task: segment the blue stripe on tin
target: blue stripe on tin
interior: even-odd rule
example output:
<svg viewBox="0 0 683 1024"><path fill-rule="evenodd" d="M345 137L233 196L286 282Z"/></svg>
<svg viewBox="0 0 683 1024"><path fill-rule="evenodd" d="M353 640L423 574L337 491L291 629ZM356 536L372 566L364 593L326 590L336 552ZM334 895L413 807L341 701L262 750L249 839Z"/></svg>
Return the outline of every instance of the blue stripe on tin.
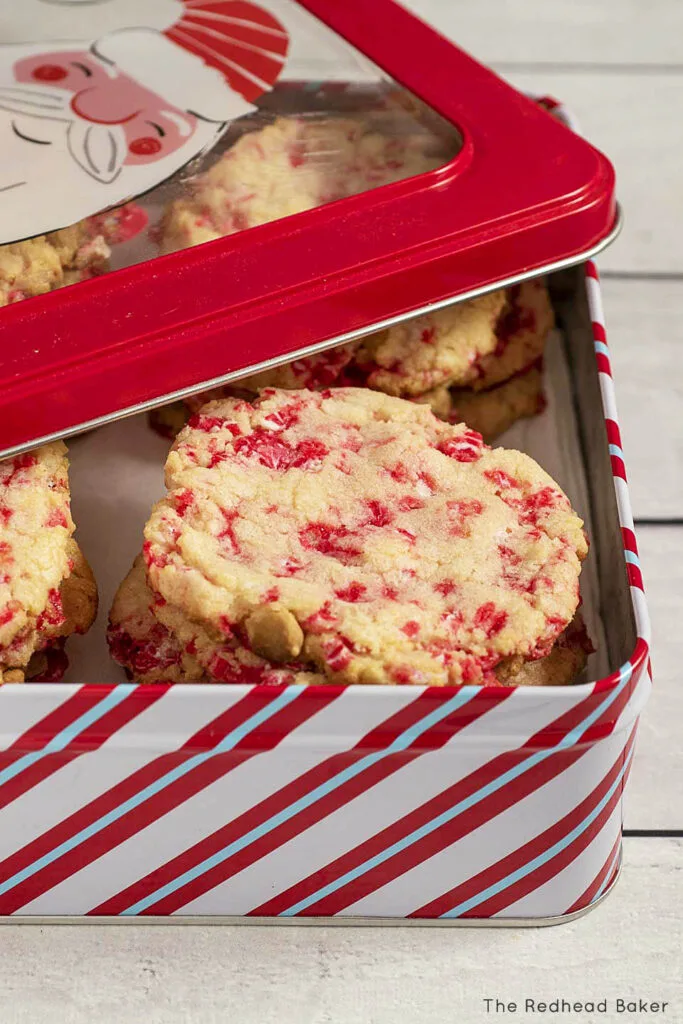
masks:
<svg viewBox="0 0 683 1024"><path fill-rule="evenodd" d="M632 666L628 662L620 668L619 682L594 711L552 748L537 752L441 814L384 850L313 893L282 912L280 916L295 916L320 900L360 877L463 813L535 766L560 751L574 746L588 729L616 699L628 683L632 674Z"/></svg>
<svg viewBox="0 0 683 1024"><path fill-rule="evenodd" d="M621 857L621 844L619 844L607 870L604 880L590 903L596 902L604 892L607 886L610 882Z"/></svg>
<svg viewBox="0 0 683 1024"><path fill-rule="evenodd" d="M440 916L444 918L456 918L460 916L519 881L558 855L582 835L599 816L621 784L630 764L633 753L632 751L613 784L592 811L572 830L545 851L518 869Z"/></svg>
<svg viewBox="0 0 683 1024"><path fill-rule="evenodd" d="M123 684L111 690L107 696L96 704L50 740L42 749L27 753L0 772L0 785L16 777L28 768L47 756L64 750L76 737L126 698L136 686L130 684Z"/></svg>
<svg viewBox="0 0 683 1024"><path fill-rule="evenodd" d="M212 750L200 753L177 766L114 809L0 884L0 896L7 892L127 814L148 799L213 757L231 750L244 738L300 695L305 686L293 685L287 687L280 695L232 731Z"/></svg>
<svg viewBox="0 0 683 1024"><path fill-rule="evenodd" d="M386 748L367 755L323 783L222 849L152 893L137 902L122 912L125 917L138 914L256 841L314 803L389 755L405 750L418 738L434 725L473 699L482 690L476 686L463 687L451 700L444 703L405 730Z"/></svg>

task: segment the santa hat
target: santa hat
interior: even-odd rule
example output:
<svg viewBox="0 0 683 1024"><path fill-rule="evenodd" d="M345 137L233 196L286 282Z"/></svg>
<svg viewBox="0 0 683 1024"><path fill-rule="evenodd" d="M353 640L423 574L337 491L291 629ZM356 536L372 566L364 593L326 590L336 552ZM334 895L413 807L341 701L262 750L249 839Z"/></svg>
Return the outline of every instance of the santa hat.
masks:
<svg viewBox="0 0 683 1024"><path fill-rule="evenodd" d="M97 55L180 109L189 111L206 120L221 122L250 112L256 99L271 88L282 70L288 47L288 33L273 16L253 3L239 0L184 0L184 10L180 19L162 33L146 28L121 29L99 39L92 48Z"/></svg>

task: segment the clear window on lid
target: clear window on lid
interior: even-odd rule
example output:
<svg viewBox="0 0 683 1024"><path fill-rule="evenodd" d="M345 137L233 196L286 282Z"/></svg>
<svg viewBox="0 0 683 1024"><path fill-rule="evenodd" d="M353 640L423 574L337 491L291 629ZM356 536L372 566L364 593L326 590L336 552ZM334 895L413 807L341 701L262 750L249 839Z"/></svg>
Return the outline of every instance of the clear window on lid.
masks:
<svg viewBox="0 0 683 1024"><path fill-rule="evenodd" d="M0 307L153 258L229 235L432 170L452 160L462 144L456 129L292 0L139 0L135 11L116 0L95 4L52 4L45 0L29 0L4 14L0 68Z"/></svg>

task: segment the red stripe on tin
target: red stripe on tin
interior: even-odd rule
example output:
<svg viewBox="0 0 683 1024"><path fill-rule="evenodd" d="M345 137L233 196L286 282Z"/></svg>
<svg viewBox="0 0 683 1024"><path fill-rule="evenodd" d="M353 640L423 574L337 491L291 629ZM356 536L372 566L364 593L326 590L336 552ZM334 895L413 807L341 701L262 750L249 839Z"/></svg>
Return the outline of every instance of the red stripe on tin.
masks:
<svg viewBox="0 0 683 1024"><path fill-rule="evenodd" d="M429 918L440 917L504 879L547 851L574 830L594 809L604 797L617 778L634 744L635 728L631 733L626 745L609 770L591 793L573 809L538 835L482 871L418 908L407 916L413 918ZM541 868L509 886L494 898L499 902L504 901L503 906L509 906L538 887ZM472 909L472 916L482 917L484 907L490 900ZM617 800L621 795L623 787L616 792ZM550 864L555 864L555 858L551 858ZM550 877L558 872L552 871ZM462 916L470 916L469 912Z"/></svg>
<svg viewBox="0 0 683 1024"><path fill-rule="evenodd" d="M615 883L619 874L621 863L618 859L613 870L607 882L603 891L602 895L606 895L610 890ZM621 836L618 837L621 839Z"/></svg>
<svg viewBox="0 0 683 1024"><path fill-rule="evenodd" d="M84 685L22 734L5 750L0 753L0 770L11 764L25 753L42 749L58 734L110 694L115 686L98 686Z"/></svg>
<svg viewBox="0 0 683 1024"><path fill-rule="evenodd" d="M577 899L564 913L566 916L586 908L592 902L610 874L613 875L618 869L618 863L612 872L612 866L621 846L622 840L621 834L619 834L608 856L600 870L589 885Z"/></svg>
<svg viewBox="0 0 683 1024"><path fill-rule="evenodd" d="M595 819L587 828L562 851L532 872L516 886L510 888L483 902L477 907L463 914L461 919L493 917L520 900L559 874L589 847L607 824L623 795L624 780Z"/></svg>
<svg viewBox="0 0 683 1024"><path fill-rule="evenodd" d="M594 280L599 281L599 277L597 267L593 260L588 260L585 265L585 270L586 276L591 278Z"/></svg>
<svg viewBox="0 0 683 1024"><path fill-rule="evenodd" d="M625 465L623 460L619 455L612 454L610 458L613 475L625 481L627 480Z"/></svg>
<svg viewBox="0 0 683 1024"><path fill-rule="evenodd" d="M507 900L503 892L481 904L470 912L463 914L463 918L490 917L500 913L558 875L587 849L607 824L622 799L632 766L632 759L628 765L621 783L599 814L583 833L553 858L530 874L515 887L513 898ZM630 734L627 746L632 748L635 737L636 726Z"/></svg>
<svg viewBox="0 0 683 1024"><path fill-rule="evenodd" d="M641 570L638 566L631 563L627 563L627 574L630 586L643 590L644 588L644 583Z"/></svg>
<svg viewBox="0 0 683 1024"><path fill-rule="evenodd" d="M596 352L595 355L598 371L605 374L610 377L612 377L611 365L607 355L601 352Z"/></svg>
<svg viewBox="0 0 683 1024"><path fill-rule="evenodd" d="M621 448L623 447L619 427L616 421L609 419L605 419L606 430L609 443Z"/></svg>
<svg viewBox="0 0 683 1024"><path fill-rule="evenodd" d="M305 691L242 740L230 751L216 754L146 799L126 814L81 843L0 897L0 914L11 914L118 845L241 764L264 751L272 749L294 729L339 696L339 690L331 687L327 694L319 693L306 700ZM33 841L0 862L0 879L11 877L97 821L194 756L198 750L197 736L193 736L177 751L158 757ZM218 745L223 738L280 695L284 687L276 686L258 686L252 690L197 735L211 738L208 751Z"/></svg>
<svg viewBox="0 0 683 1024"><path fill-rule="evenodd" d="M621 527L621 531L625 550L629 551L637 555L638 551L636 539L634 531L627 527Z"/></svg>
<svg viewBox="0 0 683 1024"><path fill-rule="evenodd" d="M162 697L165 691L159 688L137 687L119 704L106 713L76 736L63 750L45 755L13 778L0 786L0 810L30 790L69 763L82 755L98 749L119 730Z"/></svg>
<svg viewBox="0 0 683 1024"><path fill-rule="evenodd" d="M607 345L607 339L605 326L601 323L594 320L592 323L593 336L595 340Z"/></svg>
<svg viewBox="0 0 683 1024"><path fill-rule="evenodd" d="M642 637L638 637L635 644L634 651L628 662L632 666L633 670L629 686L629 693L633 692L640 678L643 669L647 663L649 652L649 648L646 642ZM611 689L618 681L620 677L620 672L618 670L596 682L593 689L594 695L600 695Z"/></svg>
<svg viewBox="0 0 683 1024"><path fill-rule="evenodd" d="M249 916L278 915L397 843L500 777L530 756L530 752L543 746L543 737L552 737L553 745L582 723L596 704L592 694L515 750L504 752L372 837L251 911ZM557 752L446 823L327 896L321 898L302 912L302 916L324 916L336 914L456 841L496 816L561 773L590 749L590 741L584 737L580 746ZM625 687L611 706L604 711L595 725L611 731L617 718L628 702L631 688Z"/></svg>
<svg viewBox="0 0 683 1024"><path fill-rule="evenodd" d="M405 731L433 712L435 706L453 698L451 691L432 687L371 731L348 751L331 756L263 800L220 829L104 902L89 913L96 915L118 914L224 849L234 841L282 811L372 752L383 751ZM496 688L482 688L481 693L453 713L428 729L403 751L388 755L344 783L240 851L149 907L144 914L171 914L273 851L428 751L442 748L456 733L506 700L513 691Z"/></svg>

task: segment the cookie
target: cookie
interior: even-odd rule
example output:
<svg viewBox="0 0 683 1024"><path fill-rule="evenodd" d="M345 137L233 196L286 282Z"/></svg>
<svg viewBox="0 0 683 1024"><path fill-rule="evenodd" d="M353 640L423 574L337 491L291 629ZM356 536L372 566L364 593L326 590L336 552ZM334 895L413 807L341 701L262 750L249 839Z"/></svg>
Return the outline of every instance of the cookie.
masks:
<svg viewBox="0 0 683 1024"><path fill-rule="evenodd" d="M66 448L60 441L0 463L0 675L23 673L35 652L56 640L76 631L83 632L89 627L96 612L96 588L89 568L73 539L74 525L71 515Z"/></svg>
<svg viewBox="0 0 683 1024"><path fill-rule="evenodd" d="M345 344L312 355L299 358L279 366L243 378L235 382L235 387L255 393L266 387L290 389L308 389L312 390L334 386L342 377L346 369L353 359L360 341ZM190 406L195 410L205 402L190 401Z"/></svg>
<svg viewBox="0 0 683 1024"><path fill-rule="evenodd" d="M461 422L481 434L488 444L520 419L537 415L545 408L542 369L535 366L488 390L455 389L444 386L414 399L418 403L427 404L438 417L453 423Z"/></svg>
<svg viewBox="0 0 683 1024"><path fill-rule="evenodd" d="M212 679L204 673L196 659L185 651L173 633L155 617L164 606L158 604L146 580L144 560L139 556L118 590L111 609L107 637L112 658L125 668L130 679L142 684L165 683L239 683L280 684L301 683L322 685L328 681L323 674L284 669L279 665L259 657L245 647L224 648L220 678ZM546 686L569 685L575 682L585 667L587 656L593 649L579 614L558 638L549 654L543 658L519 663L518 658L499 663L494 670L497 684L507 686Z"/></svg>
<svg viewBox="0 0 683 1024"><path fill-rule="evenodd" d="M342 377L357 348L359 343L349 343L320 353L300 358L291 362L241 379L233 385L221 386L189 396L181 401L175 402L151 411L149 415L150 426L162 437L173 439L187 422L192 414L199 411L207 402L226 397L242 397L250 401L263 387L275 387L296 390L306 388L312 389L331 387Z"/></svg>
<svg viewBox="0 0 683 1024"><path fill-rule="evenodd" d="M93 623L97 613L98 603L98 592L92 569L74 540L70 539L67 545L70 572L59 587L59 600L51 604L51 612L45 619L34 640L35 648L25 664L26 654L17 644L13 645L5 652L0 651L0 682L47 681L59 681L68 667L68 658L64 649L66 639L75 633L85 633Z"/></svg>
<svg viewBox="0 0 683 1024"><path fill-rule="evenodd" d="M213 681L205 673L198 661L181 643L172 632L157 619L158 599L150 589L146 579L144 560L139 556L117 591L110 613L107 638L111 654L115 661L125 668L129 677L140 683L204 683ZM302 684L325 683L322 675L292 670L277 664L271 664L248 649L231 650L225 649L222 659L223 670L220 682L262 684Z"/></svg>
<svg viewBox="0 0 683 1024"><path fill-rule="evenodd" d="M544 658L526 661L518 668L502 665L497 668L496 673L499 683L505 686L559 686L576 684L586 665L587 658L594 650L582 618L578 613L574 619L558 638L549 654Z"/></svg>
<svg viewBox="0 0 683 1024"><path fill-rule="evenodd" d="M104 270L110 251L101 233L97 233L91 221L82 221L75 225L55 232L0 247L0 307L23 299L48 292L74 282L82 280Z"/></svg>
<svg viewBox="0 0 683 1024"><path fill-rule="evenodd" d="M64 619L57 635L65 638L76 633L83 634L87 632L97 615L98 603L98 593L95 578L90 565L76 542L71 538L68 549L71 571L62 584L60 589Z"/></svg>
<svg viewBox="0 0 683 1024"><path fill-rule="evenodd" d="M170 440L174 439L187 422L191 414L186 401L180 400L152 410L148 413L148 421L151 428L162 437Z"/></svg>
<svg viewBox="0 0 683 1024"><path fill-rule="evenodd" d="M283 638L285 663L316 671L337 682L408 682L440 684L487 681L496 664L507 658L544 656L574 615L578 600L578 574L587 547L581 524L563 493L535 462L519 452L490 451L475 432L438 421L428 408L366 390L348 388L316 393L266 390L254 405L233 399L208 404L181 433L166 463L168 497L156 506L145 530L145 558L150 586L162 599L156 613L213 678L222 648L244 646L271 660L260 638L265 631ZM260 617L267 604L271 621L266 631Z"/></svg>
<svg viewBox="0 0 683 1024"><path fill-rule="evenodd" d="M542 367L538 364L487 390L457 389L444 385L410 400L428 405L439 418L453 422L461 422L482 435L486 443L491 443L520 419L532 417L541 413L545 407ZM213 398L231 396L237 389L225 388L201 394L160 408L150 413L149 418L151 427L164 438L174 439L193 413ZM246 378L241 384L245 385L253 379ZM248 393L244 397L250 399L254 396Z"/></svg>
<svg viewBox="0 0 683 1024"><path fill-rule="evenodd" d="M538 367L533 367L524 373L519 374L497 386L485 391L475 391L467 389L450 389L451 409L449 415L450 421L464 422L477 431L488 441L496 438L520 419L527 418L540 414L545 408L542 370Z"/></svg>
<svg viewBox="0 0 683 1024"><path fill-rule="evenodd" d="M185 400L186 407L195 412L208 401L233 394L237 390L255 393L265 387L318 389L337 385L363 386L427 403L440 418L459 419L491 441L519 418L535 415L544 408L540 377L535 371L542 356L548 334L554 325L554 314L545 283L537 279L457 305L407 322L370 337L240 379L235 385L202 392ZM152 427L164 437L174 437L188 418L179 402L149 415ZM514 378L519 380L497 391L492 390ZM486 392L479 402L472 392ZM452 392L454 381L461 382Z"/></svg>
<svg viewBox="0 0 683 1024"><path fill-rule="evenodd" d="M64 649L65 643L64 637L50 642L43 648L33 654L25 670L8 670L4 675L4 682L61 682L69 666L68 657Z"/></svg>
<svg viewBox="0 0 683 1024"><path fill-rule="evenodd" d="M554 322L552 307L544 282L533 280L515 287L486 294L401 323L363 341L353 364L363 375L362 382L368 386L392 395L412 397L446 386L471 387L477 390L486 389L529 367L542 355L547 335Z"/></svg>
<svg viewBox="0 0 683 1024"><path fill-rule="evenodd" d="M505 290L497 290L400 323L364 340L355 360L355 368L361 372L366 386L394 396L416 396L432 390L442 385L466 381L473 376L472 367L476 360L492 352L497 344L495 326L506 307L507 299Z"/></svg>
<svg viewBox="0 0 683 1024"><path fill-rule="evenodd" d="M192 656L184 652L171 633L155 619L152 609L154 596L147 583L143 558L139 556L117 590L110 610L107 639L112 658L127 670L131 678L143 683L166 682L204 682L204 670Z"/></svg>
<svg viewBox="0 0 683 1024"><path fill-rule="evenodd" d="M59 587L70 572L68 542L75 529L71 515L66 448L60 441L31 452L0 462L0 650L24 644L31 654L32 637L50 605L59 599Z"/></svg>
<svg viewBox="0 0 683 1024"><path fill-rule="evenodd" d="M387 135L375 130L367 118L280 117L265 127L242 136L205 172L197 176L190 187L190 195L172 202L165 212L159 230L159 243L162 252L170 252L228 235L290 215L312 209L322 204L437 167L440 161L426 153L427 136L419 134Z"/></svg>
<svg viewBox="0 0 683 1024"><path fill-rule="evenodd" d="M468 387L476 391L486 390L527 370L542 358L547 337L555 324L554 313L546 285L542 280L534 279L507 289L508 303L496 326L496 347L492 352L474 361L469 378L465 382Z"/></svg>

